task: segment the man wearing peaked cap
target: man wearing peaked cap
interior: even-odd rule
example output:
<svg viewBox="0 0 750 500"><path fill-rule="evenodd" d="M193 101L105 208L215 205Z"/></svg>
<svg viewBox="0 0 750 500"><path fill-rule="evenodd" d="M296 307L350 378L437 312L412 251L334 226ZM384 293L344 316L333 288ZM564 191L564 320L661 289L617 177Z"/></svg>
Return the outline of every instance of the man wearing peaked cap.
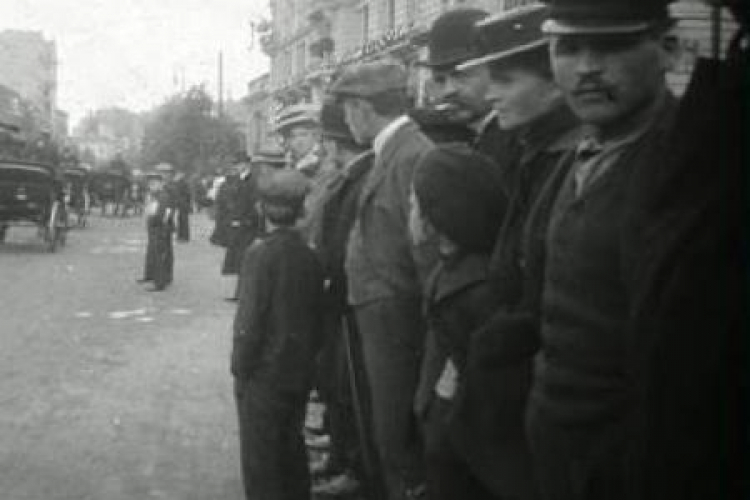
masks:
<svg viewBox="0 0 750 500"><path fill-rule="evenodd" d="M535 374L528 407L526 427L542 492L546 500L618 500L626 498L633 479L626 460L628 434L634 412L633 397L638 391L632 335L628 334L628 322L632 315L639 274L634 262L644 252L639 215L643 209L639 201L642 191L651 187L642 183L643 176L656 171L670 154L668 134L674 123L675 100L667 88L666 73L672 61L667 1L581 0L551 0L549 18L541 28L549 37L553 73L570 107L586 128L584 138L551 179L560 189L545 191L540 202L552 208L542 250L544 279L541 306L541 346L535 360Z"/></svg>
<svg viewBox="0 0 750 500"><path fill-rule="evenodd" d="M403 67L391 62L376 62L348 68L329 90L343 104L345 119L355 139L361 145L371 145L374 152L374 162L361 190L355 221L349 237L346 259L348 298L361 333L363 353L371 391L374 432L390 500L402 500L422 488L423 472L412 407L420 366L425 328L421 314L421 296L426 274L432 267L437 256L434 239L415 244L410 235L408 221L412 208L411 192L415 166L432 145L407 115L406 73Z"/></svg>

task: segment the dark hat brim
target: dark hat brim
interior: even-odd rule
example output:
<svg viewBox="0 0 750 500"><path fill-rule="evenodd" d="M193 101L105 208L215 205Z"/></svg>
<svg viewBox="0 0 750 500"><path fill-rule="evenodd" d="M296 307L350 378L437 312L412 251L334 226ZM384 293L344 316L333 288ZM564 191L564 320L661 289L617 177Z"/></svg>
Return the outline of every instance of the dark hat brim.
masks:
<svg viewBox="0 0 750 500"><path fill-rule="evenodd" d="M548 39L545 38L523 45L508 50L485 54L481 57L475 58L457 66L456 68L458 71L462 71L491 63L504 59L544 46L548 44Z"/></svg>

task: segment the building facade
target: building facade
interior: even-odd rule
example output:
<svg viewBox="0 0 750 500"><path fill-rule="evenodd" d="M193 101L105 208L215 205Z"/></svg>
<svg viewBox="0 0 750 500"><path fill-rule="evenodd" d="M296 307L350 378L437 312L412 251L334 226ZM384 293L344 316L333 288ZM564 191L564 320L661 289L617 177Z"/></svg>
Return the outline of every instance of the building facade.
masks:
<svg viewBox="0 0 750 500"><path fill-rule="evenodd" d="M54 136L57 106L57 51L55 42L45 39L40 32L7 30L0 32L0 67L5 68L0 74L0 83L17 92L30 106L41 131Z"/></svg>
<svg viewBox="0 0 750 500"><path fill-rule="evenodd" d="M506 11L530 4L536 0L271 0L271 20L258 27L260 44L271 60L270 73L256 89L252 83L247 101L267 114L258 114L259 120L270 120L277 111L290 104L300 102L320 102L333 77L345 66L382 57L394 58L405 64L411 75L410 90L417 104L425 102L425 81L429 76L415 64L424 54L425 36L435 18L448 9L459 7L479 7L492 13ZM696 58L726 46L733 27L727 14L715 18L702 0L681 0L673 5L673 13L678 21L675 31L676 39L682 49L680 61L668 78L677 95L682 92L688 81ZM267 135L268 124L253 126Z"/></svg>

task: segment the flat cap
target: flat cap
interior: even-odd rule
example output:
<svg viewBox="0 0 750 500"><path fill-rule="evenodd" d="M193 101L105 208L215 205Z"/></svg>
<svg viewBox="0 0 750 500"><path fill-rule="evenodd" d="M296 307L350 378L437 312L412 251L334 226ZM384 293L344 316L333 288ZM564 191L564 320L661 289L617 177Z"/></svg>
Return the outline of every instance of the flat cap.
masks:
<svg viewBox="0 0 750 500"><path fill-rule="evenodd" d="M300 103L289 106L281 111L277 116L275 120L274 130L278 133L283 133L291 127L297 125L305 124L314 125L318 125L320 120L320 107L314 104L304 103Z"/></svg>
<svg viewBox="0 0 750 500"><path fill-rule="evenodd" d="M329 89L330 94L340 97L348 96L357 97L369 97L389 91L407 88L408 75L404 67L396 62L386 61L377 61L348 67Z"/></svg>
<svg viewBox="0 0 750 500"><path fill-rule="evenodd" d="M655 24L670 21L670 16L668 6L675 0L544 0L550 5L549 18L543 25L542 29L544 33L553 34L607 35L640 33L649 29Z"/></svg>
<svg viewBox="0 0 750 500"><path fill-rule="evenodd" d="M477 56L477 31L475 26L477 22L489 14L485 11L473 8L458 8L446 12L441 15L433 22L428 35L428 58L419 64L433 68L450 68Z"/></svg>
<svg viewBox="0 0 750 500"><path fill-rule="evenodd" d="M541 29L542 24L547 20L548 10L545 6L536 4L480 20L477 24L479 35L479 41L480 55L458 66L459 70L470 68L507 58L511 56L543 47L548 44L548 40Z"/></svg>
<svg viewBox="0 0 750 500"><path fill-rule="evenodd" d="M267 204L293 207L297 207L301 205L310 189L310 183L307 177L300 171L293 169L279 169L271 172L267 175L262 176L258 182L259 193L262 201Z"/></svg>

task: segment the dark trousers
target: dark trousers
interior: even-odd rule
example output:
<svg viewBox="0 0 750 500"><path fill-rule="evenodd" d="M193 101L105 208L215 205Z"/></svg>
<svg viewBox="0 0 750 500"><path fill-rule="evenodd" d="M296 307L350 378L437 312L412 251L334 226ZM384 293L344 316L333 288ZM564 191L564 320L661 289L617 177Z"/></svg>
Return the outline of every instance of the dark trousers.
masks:
<svg viewBox="0 0 750 500"><path fill-rule="evenodd" d="M239 421L241 467L246 500L310 500L310 482L306 450L302 432L308 394L307 390L294 392L282 391L263 383L250 381L242 382L235 380L235 392Z"/></svg>
<svg viewBox="0 0 750 500"><path fill-rule="evenodd" d="M177 239L181 241L189 241L190 237L189 214L189 209L185 208L182 208L177 211Z"/></svg>
<svg viewBox="0 0 750 500"><path fill-rule="evenodd" d="M424 476L421 443L413 406L420 370L425 328L418 299L382 299L358 307L354 310L361 337L364 362L370 389L374 440L379 456L389 500L401 500L405 498L405 492L410 488L423 483Z"/></svg>
<svg viewBox="0 0 750 500"><path fill-rule="evenodd" d="M425 459L428 499L433 500L453 500L460 499L483 500L502 500L490 492L471 470L466 461L457 451L450 439L448 427L448 420L451 403L441 399L436 396L430 404L422 426L424 435Z"/></svg>
<svg viewBox="0 0 750 500"><path fill-rule="evenodd" d="M359 458L359 448L355 416L345 349L343 340L342 319L341 314L331 311L326 314L325 326L326 330L326 341L319 355L316 387L325 406L325 419L331 439L329 466L333 475L348 470L353 470L358 474L362 473Z"/></svg>
<svg viewBox="0 0 750 500"><path fill-rule="evenodd" d="M150 226L149 225L144 274L143 280L154 281L155 288L164 288L173 281L173 266L174 262L172 240L172 232L170 228L159 226Z"/></svg>
<svg viewBox="0 0 750 500"><path fill-rule="evenodd" d="M621 422L607 422L603 424L591 424L574 426L561 424L538 411L532 403L527 412L527 432L541 492L543 500L626 500L628 487L625 453L625 428Z"/></svg>

